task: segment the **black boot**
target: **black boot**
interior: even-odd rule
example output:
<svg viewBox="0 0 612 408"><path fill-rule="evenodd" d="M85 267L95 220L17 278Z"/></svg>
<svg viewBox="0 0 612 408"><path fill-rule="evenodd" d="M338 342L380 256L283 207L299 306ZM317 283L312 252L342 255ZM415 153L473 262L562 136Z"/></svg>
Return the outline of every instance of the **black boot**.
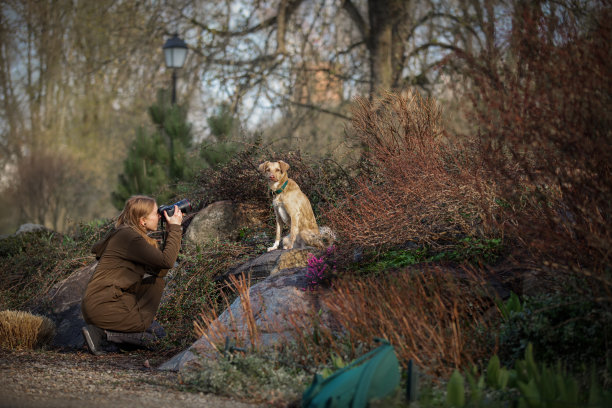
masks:
<svg viewBox="0 0 612 408"><path fill-rule="evenodd" d="M106 353L114 353L119 352L119 348L114 344L107 341L107 331L98 327L90 324L82 328L82 333L86 344L90 352L95 355L98 356L102 355Z"/></svg>
<svg viewBox="0 0 612 408"><path fill-rule="evenodd" d="M94 325L90 324L82 328L82 333L86 344L88 348L91 353L97 356L104 354L104 352L102 349L102 344L105 339L106 335L104 330Z"/></svg>
<svg viewBox="0 0 612 408"><path fill-rule="evenodd" d="M147 332L152 334L155 336L159 339L166 337L166 333L164 328L155 320L154 320L150 326L146 331Z"/></svg>
<svg viewBox="0 0 612 408"><path fill-rule="evenodd" d="M123 332L118 332L106 330L106 334L108 341L118 344L126 344L134 346L149 348L155 345L159 339L154 334L147 332L135 332L131 333Z"/></svg>

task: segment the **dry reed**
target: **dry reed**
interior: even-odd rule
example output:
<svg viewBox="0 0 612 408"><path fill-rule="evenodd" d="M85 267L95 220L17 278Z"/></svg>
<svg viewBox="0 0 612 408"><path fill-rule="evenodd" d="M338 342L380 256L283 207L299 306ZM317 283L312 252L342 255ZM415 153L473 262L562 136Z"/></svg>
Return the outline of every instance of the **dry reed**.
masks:
<svg viewBox="0 0 612 408"><path fill-rule="evenodd" d="M253 350L258 350L261 344L259 329L256 324L251 302L250 293L251 284L250 275L247 277L242 273L239 278L230 274L228 288L238 295L240 301L243 314L238 317L233 315L230 303L226 294L222 290L220 293L229 315L229 325L219 320L219 317L214 306L200 312L197 319L193 321L194 327L194 331L198 338L204 337L210 344L218 347L225 342L226 337L232 332L239 337L237 339L240 344L249 342ZM239 328L243 328L246 324L246 332L240 332ZM239 325L239 320L245 324Z"/></svg>
<svg viewBox="0 0 612 408"><path fill-rule="evenodd" d="M16 311L6 310L0 312L0 347L9 350L24 350L37 348L49 343L53 338L55 334L55 325L49 318L32 314L24 311Z"/></svg>
<svg viewBox="0 0 612 408"><path fill-rule="evenodd" d="M247 278L243 273L238 278L231 274L229 278L231 285L239 296L243 313L243 317L246 322L250 343L253 350L258 350L260 345L260 340L259 331L255 321L250 295L250 289L251 287L250 274Z"/></svg>
<svg viewBox="0 0 612 408"><path fill-rule="evenodd" d="M353 345L361 343L371 344L373 337L384 337L395 347L402 365L406 366L411 359L422 368L436 375L448 375L454 368L465 367L491 352L488 347L476 333L487 326L483 318L484 312L492 306L483 283L473 274L461 272L464 276L460 278L453 272L436 268L428 268L423 270L409 270L379 278L370 278L363 280L347 280L338 283L332 296L326 297L325 304L335 318L344 327L345 333Z"/></svg>

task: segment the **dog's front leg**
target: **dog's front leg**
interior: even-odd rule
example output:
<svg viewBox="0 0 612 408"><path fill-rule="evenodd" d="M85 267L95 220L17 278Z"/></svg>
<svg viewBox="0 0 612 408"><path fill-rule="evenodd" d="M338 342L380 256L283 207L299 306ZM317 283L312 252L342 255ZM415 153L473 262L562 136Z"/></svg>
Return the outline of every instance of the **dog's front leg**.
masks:
<svg viewBox="0 0 612 408"><path fill-rule="evenodd" d="M294 246L297 238L298 238L300 232L299 225L299 221L300 215L298 210L291 218L291 222L289 239L288 242L284 243L284 249L293 249Z"/></svg>
<svg viewBox="0 0 612 408"><path fill-rule="evenodd" d="M276 232L275 241L272 247L267 248L267 252L278 249L280 242L281 237L282 227L280 219L280 214L279 216L278 211L275 207L276 223Z"/></svg>

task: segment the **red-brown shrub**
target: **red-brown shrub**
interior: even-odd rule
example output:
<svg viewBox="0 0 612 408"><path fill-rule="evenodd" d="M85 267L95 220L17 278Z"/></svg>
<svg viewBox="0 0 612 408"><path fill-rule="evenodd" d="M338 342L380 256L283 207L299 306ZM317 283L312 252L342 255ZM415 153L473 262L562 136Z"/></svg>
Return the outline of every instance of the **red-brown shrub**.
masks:
<svg viewBox="0 0 612 408"><path fill-rule="evenodd" d="M356 100L351 124L354 135L360 140L365 150L364 156L370 170L355 181L356 188L326 213L332 224L333 228L347 246L375 247L412 242L437 246L455 234L466 234L472 231L477 215L475 202L483 197L464 180L466 175L459 166L461 152L453 149L443 135L440 123L441 110L432 99L425 99L415 92L404 95L389 93L381 99L370 102L362 98Z"/></svg>
<svg viewBox="0 0 612 408"><path fill-rule="evenodd" d="M482 207L483 212L492 211L487 219L496 221L498 227L530 253L535 260L568 270L595 277L610 298L611 283L609 273L612 250L612 59L610 44L612 39L612 9L600 2L600 12L593 15L589 26L582 25L570 14L546 14L536 4L516 9L506 57L495 69L484 71L472 59L464 57L472 84L469 95L473 103L472 120L479 130L475 145L496 194L500 207Z"/></svg>

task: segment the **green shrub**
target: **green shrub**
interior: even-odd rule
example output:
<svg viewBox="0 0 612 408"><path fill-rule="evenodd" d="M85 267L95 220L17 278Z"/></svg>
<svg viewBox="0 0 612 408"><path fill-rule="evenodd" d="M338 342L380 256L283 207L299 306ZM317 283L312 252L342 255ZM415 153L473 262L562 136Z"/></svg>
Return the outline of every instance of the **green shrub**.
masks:
<svg viewBox="0 0 612 408"><path fill-rule="evenodd" d="M525 350L524 359L517 361L514 369L507 369L500 366L499 360L496 355L490 360L485 374L478 375L477 370L473 369L465 373L469 385L467 389L464 385L464 377L457 370L453 373L447 384L447 393L446 406L455 408L472 407L497 407L508 406L526 408L581 407L604 408L612 401L612 392L603 390L593 373L590 383L582 387L577 379L558 363L556 366L552 367L536 362L533 355L533 348L530 343Z"/></svg>
<svg viewBox="0 0 612 408"><path fill-rule="evenodd" d="M493 264L499 260L503 250L503 245L500 238L484 238L468 236L458 240L450 249L441 251L429 257L428 261L449 261L458 263L467 262L474 264Z"/></svg>
<svg viewBox="0 0 612 408"><path fill-rule="evenodd" d="M253 354L243 355L238 354L229 359L220 358L219 360L208 358L200 360L201 366L196 370L189 371L184 375L183 382L186 389L192 391L210 393L246 400L250 402L285 403L299 400L302 392L311 380L311 375L297 367L279 362L274 356Z"/></svg>
<svg viewBox="0 0 612 408"><path fill-rule="evenodd" d="M583 363L591 363L605 364L606 355L609 356L612 336L612 311L584 296L578 294L546 293L531 297L525 295L520 306L515 304L513 312L509 312L500 325L499 336L500 358L507 364L511 364L523 354L528 344L532 344L542 362L551 363L562 360L573 369L579 369ZM516 303L515 299L508 301Z"/></svg>
<svg viewBox="0 0 612 408"><path fill-rule="evenodd" d="M24 310L36 304L53 285L70 275L74 271L94 261L94 257L90 252L91 246L105 234L111 224L97 225L81 224L69 236L46 230L41 230L17 235L0 240L0 308Z"/></svg>
<svg viewBox="0 0 612 408"><path fill-rule="evenodd" d="M488 239L472 237L468 236L457 240L456 242L448 244L444 250L435 251L430 248L425 247L406 249L393 249L369 255L372 260L352 265L351 269L360 274L376 274L389 270L402 268L423 263L440 262L450 262L458 264L465 263L470 263L475 265L482 264L493 264L499 260L503 253L503 247L501 239L495 238Z"/></svg>

